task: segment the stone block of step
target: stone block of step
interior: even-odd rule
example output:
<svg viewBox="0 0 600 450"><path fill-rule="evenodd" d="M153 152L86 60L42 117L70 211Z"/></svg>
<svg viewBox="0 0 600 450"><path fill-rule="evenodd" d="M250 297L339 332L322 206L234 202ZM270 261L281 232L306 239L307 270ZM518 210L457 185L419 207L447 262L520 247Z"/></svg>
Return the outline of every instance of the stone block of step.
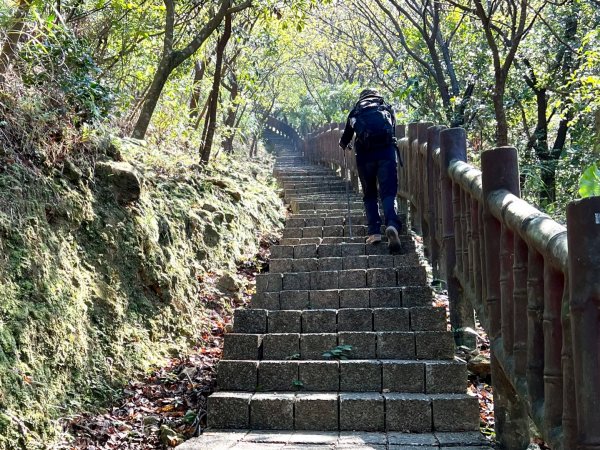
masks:
<svg viewBox="0 0 600 450"><path fill-rule="evenodd" d="M452 332L446 332L427 331L423 332L415 332L416 344L416 355L417 359L453 359L455 350L454 341Z"/></svg>
<svg viewBox="0 0 600 450"><path fill-rule="evenodd" d="M393 431L423 433L432 431L432 411L430 398L424 394L384 393L386 412L386 430Z"/></svg>
<svg viewBox="0 0 600 450"><path fill-rule="evenodd" d="M329 226L342 225L344 220L343 217L340 217L335 216L331 217L324 217L322 220L322 225L325 226Z"/></svg>
<svg viewBox="0 0 600 450"><path fill-rule="evenodd" d="M338 289L338 271L321 271L319 272L310 272L310 289L315 290L321 290Z"/></svg>
<svg viewBox="0 0 600 450"><path fill-rule="evenodd" d="M299 361L299 374L298 379L302 382L303 390L310 391L327 391L334 392L340 390L339 377L339 361Z"/></svg>
<svg viewBox="0 0 600 450"><path fill-rule="evenodd" d="M339 257L327 257L318 259L318 269L314 270L327 271L338 271L343 269L343 259Z"/></svg>
<svg viewBox="0 0 600 450"><path fill-rule="evenodd" d="M295 228L302 228L307 225L305 225L305 219L303 218L299 218L289 217L291 218L287 218L285 223L286 227Z"/></svg>
<svg viewBox="0 0 600 450"><path fill-rule="evenodd" d="M441 446L454 447L461 445L470 447L473 446L482 446L490 443L479 431L473 431L471 432L435 432L435 436Z"/></svg>
<svg viewBox="0 0 600 450"><path fill-rule="evenodd" d="M343 431L353 431L357 430L366 431L382 431L385 429L384 410L384 400L381 394L377 393L339 393L339 428Z"/></svg>
<svg viewBox="0 0 600 450"><path fill-rule="evenodd" d="M269 263L269 273L284 273L293 271L293 263L294 259L272 259Z"/></svg>
<svg viewBox="0 0 600 450"><path fill-rule="evenodd" d="M426 389L426 393L430 394L453 393L459 393L464 394L467 386L467 372L466 365L458 361L433 361L425 363Z"/></svg>
<svg viewBox="0 0 600 450"><path fill-rule="evenodd" d="M407 287L402 287L402 306L409 307L432 306L432 291L430 287L426 286L411 286Z"/></svg>
<svg viewBox="0 0 600 450"><path fill-rule="evenodd" d="M305 226L308 227L322 227L324 224L324 219L320 217L312 217L310 218L306 218L305 221Z"/></svg>
<svg viewBox="0 0 600 450"><path fill-rule="evenodd" d="M408 266L410 267L405 267L398 270L398 285L404 286L409 285L422 285L427 283L427 275L425 267L421 266Z"/></svg>
<svg viewBox="0 0 600 450"><path fill-rule="evenodd" d="M344 226L340 225L331 225L327 226L323 226L323 237L343 237L344 235Z"/></svg>
<svg viewBox="0 0 600 450"><path fill-rule="evenodd" d="M354 237L358 236L363 237L367 236L367 227L363 225L359 225L353 224L351 228L348 224L344 228L344 236L353 237Z"/></svg>
<svg viewBox="0 0 600 450"><path fill-rule="evenodd" d="M400 288L377 288L370 291L370 306L373 308L381 308L402 307L402 297L403 293Z"/></svg>
<svg viewBox="0 0 600 450"><path fill-rule="evenodd" d="M415 359L415 337L413 332L379 332L377 335L377 357L383 359Z"/></svg>
<svg viewBox="0 0 600 450"><path fill-rule="evenodd" d="M338 245L339 250L340 248L342 258L343 257L356 256L360 256L365 255L365 243L343 243Z"/></svg>
<svg viewBox="0 0 600 450"><path fill-rule="evenodd" d="M347 270L366 269L369 267L369 261L368 256L363 255L361 256L350 256L342 258L343 264L343 270Z"/></svg>
<svg viewBox="0 0 600 450"><path fill-rule="evenodd" d="M283 290L303 290L310 289L310 272L300 272L298 273L287 273L283 274Z"/></svg>
<svg viewBox="0 0 600 450"><path fill-rule="evenodd" d="M392 287L396 286L396 272L394 269L384 268L378 268L374 269L367 269L367 287Z"/></svg>
<svg viewBox="0 0 600 450"><path fill-rule="evenodd" d="M369 268L395 268L394 261L394 255L371 255L367 256L368 260L368 264Z"/></svg>
<svg viewBox="0 0 600 450"><path fill-rule="evenodd" d="M432 395L433 409L433 426L435 431L450 431L454 432L463 431L474 431L479 429L479 410L477 397L466 395L468 394L438 394Z"/></svg>
<svg viewBox="0 0 600 450"><path fill-rule="evenodd" d="M328 290L316 290L310 291L309 296L309 300L310 308L315 309L339 309L339 291L336 289L330 289Z"/></svg>
<svg viewBox="0 0 600 450"><path fill-rule="evenodd" d="M258 293L265 292L277 292L282 290L282 274L259 274L256 278L256 289Z"/></svg>
<svg viewBox="0 0 600 450"><path fill-rule="evenodd" d="M410 318L411 330L416 331L447 331L446 309L442 307L418 307L410 309Z"/></svg>
<svg viewBox="0 0 600 450"><path fill-rule="evenodd" d="M323 235L323 228L319 226L317 227L306 227L302 229L302 237L305 238L321 238Z"/></svg>
<svg viewBox="0 0 600 450"><path fill-rule="evenodd" d="M367 391L380 392L382 388L381 367L380 361L374 360L348 360L346 361L340 361L340 390L351 392L365 392Z"/></svg>
<svg viewBox="0 0 600 450"><path fill-rule="evenodd" d="M334 348L338 345L338 338L337 334L331 333L322 333L320 334L302 334L301 336L300 349L301 359L308 360L325 360L323 353Z"/></svg>
<svg viewBox="0 0 600 450"><path fill-rule="evenodd" d="M302 430L337 431L339 426L338 419L338 394L334 393L300 393L296 395L295 410L295 429Z"/></svg>
<svg viewBox="0 0 600 450"><path fill-rule="evenodd" d="M424 363L415 361L389 360L384 360L382 363L382 390L390 392L425 393L425 382Z"/></svg>
<svg viewBox="0 0 600 450"><path fill-rule="evenodd" d="M306 310L302 311L302 333L333 333L337 332L337 311L334 309L320 309L316 310Z"/></svg>
<svg viewBox="0 0 600 450"><path fill-rule="evenodd" d="M290 333L292 334L268 334L263 337L263 359L268 360L288 360L295 357L300 354L299 344L300 334Z"/></svg>
<svg viewBox="0 0 600 450"><path fill-rule="evenodd" d="M317 244L304 244L302 245L298 245L294 247L294 252L293 257L298 259L303 258L317 258Z"/></svg>
<svg viewBox="0 0 600 450"><path fill-rule="evenodd" d="M309 304L309 291L305 290L295 291L283 291L279 294L280 304L280 308L286 310L300 310L308 308Z"/></svg>
<svg viewBox="0 0 600 450"><path fill-rule="evenodd" d="M289 271L298 272L309 272L319 270L318 268L319 260L316 258L304 258L302 259L294 259L292 265L292 269Z"/></svg>
<svg viewBox="0 0 600 450"><path fill-rule="evenodd" d="M376 331L409 331L409 311L405 308L375 308L373 311L373 329Z"/></svg>
<svg viewBox="0 0 600 450"><path fill-rule="evenodd" d="M277 311L270 311L268 318L268 333L301 333L301 311L297 310L279 310Z"/></svg>
<svg viewBox="0 0 600 450"><path fill-rule="evenodd" d="M215 429L248 429L250 425L249 418L249 406L253 394L240 392L216 392L209 396L207 400L208 418L208 427Z"/></svg>
<svg viewBox="0 0 600 450"><path fill-rule="evenodd" d="M254 309L276 310L280 308L279 300L280 296L279 292L265 292L261 293L257 293L253 294L250 306Z"/></svg>
<svg viewBox="0 0 600 450"><path fill-rule="evenodd" d="M287 361L266 361L262 360L258 368L258 390L267 391L292 391L295 387L294 383L298 380L298 362L293 360Z"/></svg>
<svg viewBox="0 0 600 450"><path fill-rule="evenodd" d="M294 409L295 395L287 393L255 393L250 400L250 426L253 429L266 430L292 430L294 426Z"/></svg>
<svg viewBox="0 0 600 450"><path fill-rule="evenodd" d="M362 269L356 269L354 270L344 270L339 272L338 283L340 289L365 288L366 286L366 270Z"/></svg>
<svg viewBox="0 0 600 450"><path fill-rule="evenodd" d="M416 266L420 263L418 255L415 253L408 253L406 254L398 255L394 255L393 263L395 267L400 269L405 267Z"/></svg>
<svg viewBox="0 0 600 450"><path fill-rule="evenodd" d="M365 289L353 289L349 290L340 290L340 308L365 308L369 307L369 290Z"/></svg>
<svg viewBox="0 0 600 450"><path fill-rule="evenodd" d="M285 227L282 234L283 238L302 238L303 236L303 229L301 228L291 228Z"/></svg>
<svg viewBox="0 0 600 450"><path fill-rule="evenodd" d="M365 254L368 255L387 255L391 254L386 243L382 242L383 243L369 245L365 245Z"/></svg>
<svg viewBox="0 0 600 450"><path fill-rule="evenodd" d="M217 372L217 385L220 391L255 391L257 383L258 361L253 361L222 360L218 363Z"/></svg>
<svg viewBox="0 0 600 450"><path fill-rule="evenodd" d="M273 245L270 249L272 259L285 259L294 258L294 246Z"/></svg>
<svg viewBox="0 0 600 450"><path fill-rule="evenodd" d="M339 345L351 345L352 349L348 354L348 359L372 359L376 358L376 334L372 332L338 332L338 339Z"/></svg>
<svg viewBox="0 0 600 450"><path fill-rule="evenodd" d="M429 450L431 449L438 450L438 441L433 433L412 434L397 432L387 432L390 448L397 450L405 449L416 450Z"/></svg>
<svg viewBox="0 0 600 450"><path fill-rule="evenodd" d="M340 246L331 244L321 244L318 248L318 257L320 258L331 257L338 257L342 256L340 248Z"/></svg>
<svg viewBox="0 0 600 450"><path fill-rule="evenodd" d="M234 320L233 329L235 333L245 333L262 334L266 333L267 327L267 310L263 309L254 309L237 309L234 313Z"/></svg>
<svg viewBox="0 0 600 450"><path fill-rule="evenodd" d="M260 359L260 351L263 335L259 334L245 334L229 333L224 335L223 359L228 360L256 360Z"/></svg>
<svg viewBox="0 0 600 450"><path fill-rule="evenodd" d="M338 313L338 331L373 331L373 323L372 310L368 308L361 309L359 308L349 308L345 309L340 309Z"/></svg>

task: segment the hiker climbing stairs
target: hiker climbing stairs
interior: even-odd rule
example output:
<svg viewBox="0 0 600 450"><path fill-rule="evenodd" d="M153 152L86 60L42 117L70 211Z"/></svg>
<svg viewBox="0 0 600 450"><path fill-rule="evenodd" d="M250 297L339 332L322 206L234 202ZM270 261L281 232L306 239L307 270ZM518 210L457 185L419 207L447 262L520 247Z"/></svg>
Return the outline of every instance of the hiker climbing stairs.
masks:
<svg viewBox="0 0 600 450"><path fill-rule="evenodd" d="M465 363L455 360L453 334L447 330L445 309L434 307L425 267L421 264L412 237L402 233L402 254L390 254L385 237L380 244L365 245L366 223L360 198L356 193L347 194L344 181L330 169L308 164L293 151L281 152L274 170L291 211L279 245L272 246L269 272L257 275L256 290L250 308L235 310L233 332L225 335L223 358L217 369L217 391L208 398L208 431L203 442L230 442L232 449L238 439L240 448L271 448L266 443L278 443L283 448L303 443L319 444L326 448L403 448L436 449L448 446L485 447L485 441L479 433L478 400L466 393L467 373ZM288 436L302 436L315 431L324 440L283 439L284 431L299 433ZM372 439L366 441L355 432L368 432ZM211 430L248 430L242 433ZM270 438L267 430L280 430Z"/></svg>

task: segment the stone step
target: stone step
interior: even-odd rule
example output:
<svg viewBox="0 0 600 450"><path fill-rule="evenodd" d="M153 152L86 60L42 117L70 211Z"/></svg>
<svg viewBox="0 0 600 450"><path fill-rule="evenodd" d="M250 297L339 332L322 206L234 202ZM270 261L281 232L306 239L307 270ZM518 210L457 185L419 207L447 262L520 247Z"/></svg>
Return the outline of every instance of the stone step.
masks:
<svg viewBox="0 0 600 450"><path fill-rule="evenodd" d="M431 394L454 393L465 394L467 386L467 369L464 363L456 361L383 360L338 360L324 361L318 360L296 361L255 361L221 360L217 369L217 386L220 391L311 391L320 392L325 391L334 392L338 391L355 392L393 392Z"/></svg>
<svg viewBox="0 0 600 450"><path fill-rule="evenodd" d="M284 239L289 238L308 238L341 237L363 237L367 235L367 225L352 225L354 226L344 225L312 226L307 226L300 228L288 227L284 228L282 236Z"/></svg>
<svg viewBox="0 0 600 450"><path fill-rule="evenodd" d="M234 332L262 334L267 333L331 333L347 331L443 331L447 330L446 321L446 308L424 307L402 308L353 308L339 309L270 310L262 309L237 309L234 314Z"/></svg>
<svg viewBox="0 0 600 450"><path fill-rule="evenodd" d="M224 343L223 360L285 360L289 359L312 360L323 360L327 358L322 353L342 345L350 345L353 349L347 353L348 359L454 359L454 345L453 334L447 331L387 332L350 331L334 333L279 333L257 334L233 333L225 334Z"/></svg>
<svg viewBox="0 0 600 450"><path fill-rule="evenodd" d="M422 394L363 392L300 392L252 393L224 391L215 393L208 398L208 426L215 429L295 430L316 430L325 431L348 430L377 431L396 431L425 433L435 431L452 432L477 430L479 426L479 415L477 405L477 398L464 394Z"/></svg>
<svg viewBox="0 0 600 450"><path fill-rule="evenodd" d="M343 210L350 209L350 210L363 211L364 207L362 202L350 202L350 206L346 202L341 200L336 202L323 202L303 201L299 201L293 200L290 205L293 212L308 211L312 210L317 211Z"/></svg>
<svg viewBox="0 0 600 450"><path fill-rule="evenodd" d="M176 450L335 450L465 450L493 450L489 442L479 431L469 432L443 432L425 433L387 432L338 431L332 432L299 430L295 431L250 431L246 430L224 431L209 431L204 432L198 438L193 438L176 448Z"/></svg>
<svg viewBox="0 0 600 450"><path fill-rule="evenodd" d="M321 290L363 288L371 288L424 285L427 283L427 275L425 267L418 265L417 266L396 268L377 268L346 270L282 273L268 273L256 275L256 293L273 292L288 290Z"/></svg>
<svg viewBox="0 0 600 450"><path fill-rule="evenodd" d="M273 273L322 271L379 268L393 268L418 266L420 262L419 257L415 252L401 255L370 255L335 257L313 258L275 258L270 260L269 265L269 272Z"/></svg>
<svg viewBox="0 0 600 450"><path fill-rule="evenodd" d="M286 220L286 228L322 227L324 226L347 225L350 220L352 222L352 226L367 225L367 218L363 215L356 215L348 217L348 214L338 216L318 217L314 215L291 215Z"/></svg>
<svg viewBox="0 0 600 450"><path fill-rule="evenodd" d="M389 250L387 244L387 237L383 236L381 243L365 245L365 236L355 236L353 237L346 236L342 237L305 238L281 238L279 245L291 245L295 246L300 245L313 245L346 244L356 244L372 248L365 249L363 253L355 253L358 254L389 254ZM415 244L411 237L400 233L400 239L402 247L402 253L406 253L415 249Z"/></svg>
<svg viewBox="0 0 600 450"><path fill-rule="evenodd" d="M319 242L303 243L299 244L299 238L286 238L285 242L271 247L271 257L275 259L283 259L292 258L296 259L307 258L330 258L335 257L366 256L386 256L403 257L411 251L415 246L411 238L401 236L402 245L404 252L400 255L391 255L386 243L385 242L375 245L368 245L364 243L364 238L360 238L360 242L354 242L358 239L346 238L340 240L351 242L335 243L328 243L336 238L305 238Z"/></svg>
<svg viewBox="0 0 600 450"><path fill-rule="evenodd" d="M288 309L333 309L356 308L423 307L432 305L433 294L431 288L427 286L408 286L402 287L347 289L305 290L293 290L274 292L266 292L254 294L251 303L251 308L271 310Z"/></svg>

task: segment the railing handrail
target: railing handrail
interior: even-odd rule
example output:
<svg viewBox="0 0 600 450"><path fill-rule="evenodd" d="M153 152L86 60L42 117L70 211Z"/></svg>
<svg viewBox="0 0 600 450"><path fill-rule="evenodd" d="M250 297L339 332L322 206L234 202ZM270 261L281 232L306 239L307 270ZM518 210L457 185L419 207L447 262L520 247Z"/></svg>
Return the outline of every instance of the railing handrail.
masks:
<svg viewBox="0 0 600 450"><path fill-rule="evenodd" d="M474 322L473 308L489 334L492 347L492 374L495 391L496 427L500 444L511 450L525 449L528 435L528 415L533 419L545 440L555 449L600 450L600 313L600 201L599 197L573 202L567 208L567 228L520 198L519 177L516 148L504 147L482 152L482 169L469 164L466 157L466 135L463 129L447 129L427 123L413 123L398 127L398 144L405 168L399 179L399 195L411 217L412 226L422 233L435 275L446 279L450 302L450 313L453 330L460 330ZM351 152L337 146L345 124L329 124L319 128L304 139L302 146L304 156L313 162L330 166L339 171L358 188L356 164ZM579 229L585 229L588 234L581 236Z"/></svg>

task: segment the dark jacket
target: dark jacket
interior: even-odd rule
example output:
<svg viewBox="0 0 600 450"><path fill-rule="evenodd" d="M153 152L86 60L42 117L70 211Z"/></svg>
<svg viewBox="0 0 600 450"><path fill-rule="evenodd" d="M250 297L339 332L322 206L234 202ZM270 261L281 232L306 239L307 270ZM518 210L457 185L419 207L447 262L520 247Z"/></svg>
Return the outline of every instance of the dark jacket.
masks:
<svg viewBox="0 0 600 450"><path fill-rule="evenodd" d="M392 119L392 124L395 131L396 121L392 107L386 103L382 97L376 96L369 96L359 101L349 114L346 123L343 134L340 140L339 144L342 148L346 148L351 141L355 133L354 126L358 113L363 106L368 103L378 103L384 105L391 115ZM391 144L388 148L383 148L376 151L365 151L361 142L356 140L355 145L355 151L358 164L362 161L371 161L381 159L394 159L396 156L396 148L395 144Z"/></svg>

